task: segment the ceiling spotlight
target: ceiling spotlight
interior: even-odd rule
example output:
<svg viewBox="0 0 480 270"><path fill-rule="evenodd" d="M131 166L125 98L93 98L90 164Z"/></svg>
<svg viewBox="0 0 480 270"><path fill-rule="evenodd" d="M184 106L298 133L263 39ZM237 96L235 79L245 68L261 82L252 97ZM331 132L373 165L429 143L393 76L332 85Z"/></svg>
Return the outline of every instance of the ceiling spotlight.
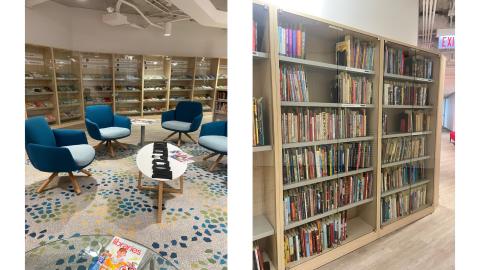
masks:
<svg viewBox="0 0 480 270"><path fill-rule="evenodd" d="M172 23L170 22L166 22L165 25L164 32L164 36L170 36L171 34Z"/></svg>

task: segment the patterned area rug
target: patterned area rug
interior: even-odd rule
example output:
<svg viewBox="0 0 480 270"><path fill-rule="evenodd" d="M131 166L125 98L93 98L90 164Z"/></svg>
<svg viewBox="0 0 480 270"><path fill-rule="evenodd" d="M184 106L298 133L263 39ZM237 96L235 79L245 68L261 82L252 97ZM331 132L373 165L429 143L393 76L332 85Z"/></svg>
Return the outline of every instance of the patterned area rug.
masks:
<svg viewBox="0 0 480 270"><path fill-rule="evenodd" d="M111 158L108 148L102 146L97 150L96 159L87 169L94 175L89 177L79 172L73 172L83 193L77 195L67 173L63 173L56 177L40 195L35 192L50 174L38 172L26 158L25 201L25 240L26 252L41 245L79 235L114 235L134 241L151 249L161 255L179 269L227 269L227 160L225 156L212 174L208 171L216 159L216 156L204 162L202 158L211 152L196 144L182 142L181 150L194 156L196 162L189 165L184 177L184 194L173 194L163 193L162 222L157 224L158 201L156 192L137 190L139 172L136 163L136 155L141 148L130 144L127 151L119 147L114 147L115 158ZM141 185L156 186L156 182L143 176ZM28 260L35 260L37 256L41 256L42 251L38 248ZM179 180L175 180L170 186L179 189ZM58 269L77 269L75 268L58 266Z"/></svg>

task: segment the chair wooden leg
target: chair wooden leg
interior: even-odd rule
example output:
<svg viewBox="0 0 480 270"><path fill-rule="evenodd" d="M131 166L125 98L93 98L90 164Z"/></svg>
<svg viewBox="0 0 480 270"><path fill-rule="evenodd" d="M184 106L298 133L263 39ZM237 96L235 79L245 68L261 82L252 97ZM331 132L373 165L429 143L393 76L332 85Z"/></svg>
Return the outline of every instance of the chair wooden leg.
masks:
<svg viewBox="0 0 480 270"><path fill-rule="evenodd" d="M79 189L81 188L79 187L75 178L76 177L74 177L72 172L68 172L70 178L74 186L77 193L77 194L81 194L83 192Z"/></svg>
<svg viewBox="0 0 480 270"><path fill-rule="evenodd" d="M217 159L213 165L210 170L210 172L214 172L213 171L219 163L221 159L222 159L224 155L222 153Z"/></svg>
<svg viewBox="0 0 480 270"><path fill-rule="evenodd" d="M109 144L111 153L111 157L114 157L113 147L111 141Z"/></svg>
<svg viewBox="0 0 480 270"><path fill-rule="evenodd" d="M159 188L158 189L158 223L161 223L162 211L163 193L163 181L158 181Z"/></svg>
<svg viewBox="0 0 480 270"><path fill-rule="evenodd" d="M99 147L104 143L105 143L105 141L101 141L98 145L94 147L95 150Z"/></svg>
<svg viewBox="0 0 480 270"><path fill-rule="evenodd" d="M185 133L186 136L190 139L196 144L197 144L197 141L192 138L188 133Z"/></svg>
<svg viewBox="0 0 480 270"><path fill-rule="evenodd" d="M89 176L92 176L92 174L86 170L84 169L83 169L79 170L79 171L84 173Z"/></svg>
<svg viewBox="0 0 480 270"><path fill-rule="evenodd" d="M37 191L37 193L41 193L46 186L48 186L48 185L55 177L56 175L57 177L58 173L52 173L50 177L43 183Z"/></svg>
<svg viewBox="0 0 480 270"><path fill-rule="evenodd" d="M209 155L204 157L203 160L206 160L219 154L217 153L213 153Z"/></svg>
<svg viewBox="0 0 480 270"><path fill-rule="evenodd" d="M164 139L162 140L164 141L176 134L178 132L173 132L173 133L169 135Z"/></svg>
<svg viewBox="0 0 480 270"><path fill-rule="evenodd" d="M107 149L109 144L110 142L111 141L107 141L105 145L106 145Z"/></svg>
<svg viewBox="0 0 480 270"><path fill-rule="evenodd" d="M139 169L138 185L138 190L142 189L141 188L141 183L142 173Z"/></svg>
<svg viewBox="0 0 480 270"><path fill-rule="evenodd" d="M180 131L179 136L178 143L178 147L180 147L181 143L181 137L182 133Z"/></svg>
<svg viewBox="0 0 480 270"><path fill-rule="evenodd" d="M118 144L120 146L126 150L129 148L126 147L122 144L116 140L113 141Z"/></svg>

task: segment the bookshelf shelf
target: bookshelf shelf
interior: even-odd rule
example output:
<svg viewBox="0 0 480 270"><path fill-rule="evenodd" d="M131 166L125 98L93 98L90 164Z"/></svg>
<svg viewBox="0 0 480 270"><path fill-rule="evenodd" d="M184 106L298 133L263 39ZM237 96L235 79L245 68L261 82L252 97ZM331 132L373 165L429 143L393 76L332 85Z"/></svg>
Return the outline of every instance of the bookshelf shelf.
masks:
<svg viewBox="0 0 480 270"><path fill-rule="evenodd" d="M25 95L29 96L44 95L52 95L55 93L53 92L43 92L39 93L25 93ZM57 93L61 93L63 92L59 92Z"/></svg>
<svg viewBox="0 0 480 270"><path fill-rule="evenodd" d="M88 106L95 105L110 105L114 103L112 102L84 102L84 105Z"/></svg>
<svg viewBox="0 0 480 270"><path fill-rule="evenodd" d="M84 78L81 80L86 81L111 81L114 79L110 78Z"/></svg>
<svg viewBox="0 0 480 270"><path fill-rule="evenodd" d="M193 90L191 89L175 89L171 90L168 91L172 92L187 92Z"/></svg>
<svg viewBox="0 0 480 270"><path fill-rule="evenodd" d="M150 101L142 101L145 103L152 103L163 102L167 102L167 100L158 100L152 101L148 100Z"/></svg>
<svg viewBox="0 0 480 270"><path fill-rule="evenodd" d="M143 111L143 114L153 114L166 112L166 110L162 110L164 111Z"/></svg>
<svg viewBox="0 0 480 270"><path fill-rule="evenodd" d="M115 90L116 93L139 93L143 91L140 90Z"/></svg>
<svg viewBox="0 0 480 270"><path fill-rule="evenodd" d="M25 77L25 80L52 80L52 77Z"/></svg>
<svg viewBox="0 0 480 270"><path fill-rule="evenodd" d="M45 107L31 108L27 108L27 111L42 110L48 110L57 108L54 106L50 106L52 107Z"/></svg>
<svg viewBox="0 0 480 270"><path fill-rule="evenodd" d="M216 89L194 89L194 91L213 91Z"/></svg>
<svg viewBox="0 0 480 270"><path fill-rule="evenodd" d="M425 131L423 132L402 133L396 133L384 135L382 135L383 140L384 139L388 138L405 137L414 136L425 135L432 134L432 131Z"/></svg>
<svg viewBox="0 0 480 270"><path fill-rule="evenodd" d="M220 88L216 88L217 91L228 91L228 89Z"/></svg>
<svg viewBox="0 0 480 270"><path fill-rule="evenodd" d="M424 180L420 180L413 184L404 186L386 191L384 191L381 193L381 197L384 197L393 194L418 186L425 184L430 182L429 178Z"/></svg>
<svg viewBox="0 0 480 270"><path fill-rule="evenodd" d="M80 91L57 91L57 94L76 94L81 93Z"/></svg>
<svg viewBox="0 0 480 270"><path fill-rule="evenodd" d="M261 215L257 216L253 216L253 241L255 241L269 236L274 234L274 229L268 219L265 215Z"/></svg>
<svg viewBox="0 0 480 270"><path fill-rule="evenodd" d="M298 64L303 65L310 68L326 70L338 72L343 71L350 73L366 75L376 75L375 71L348 67L320 62L308 60L295 58L291 57L279 56L279 61L281 62L293 64Z"/></svg>
<svg viewBox="0 0 480 270"><path fill-rule="evenodd" d="M394 79L408 81L412 81L426 83L434 83L434 80L432 79L428 79L415 77L402 75L392 74L388 73L384 73L384 76L385 78Z"/></svg>
<svg viewBox="0 0 480 270"><path fill-rule="evenodd" d="M138 101L116 101L116 103L127 104L138 104L142 102Z"/></svg>
<svg viewBox="0 0 480 270"><path fill-rule="evenodd" d="M336 108L375 108L375 104L350 104L334 103L314 102L299 102L285 101L281 101L281 106L288 107L286 106L297 107L315 107Z"/></svg>
<svg viewBox="0 0 480 270"><path fill-rule="evenodd" d="M397 217L389 220L385 222L381 222L381 225L382 229L387 226L392 224L404 218L411 216L411 215L421 211L430 207L432 207L432 205L428 204L426 204L414 210L410 213L406 215Z"/></svg>
<svg viewBox="0 0 480 270"><path fill-rule="evenodd" d="M171 81L192 81L192 79L171 79Z"/></svg>
<svg viewBox="0 0 480 270"><path fill-rule="evenodd" d="M146 94L152 92L168 92L168 90L144 90L145 95Z"/></svg>
<svg viewBox="0 0 480 270"><path fill-rule="evenodd" d="M364 200L349 204L350 205L343 206L314 216L300 221L293 222L289 224L284 226L285 231L286 230L297 227L304 224L317 220L321 218L326 217L339 212L352 208L371 202L375 199L374 198L370 198L368 199L364 199ZM347 226L350 225L347 221Z"/></svg>
<svg viewBox="0 0 480 270"><path fill-rule="evenodd" d="M144 81L167 81L167 79L144 79Z"/></svg>
<svg viewBox="0 0 480 270"><path fill-rule="evenodd" d="M313 146L320 145L332 144L341 143L354 142L365 141L374 140L374 136L367 136L365 137L358 137L350 138L338 139L326 140L316 141L306 142L290 143L286 143L282 145L282 149L285 149L299 147Z"/></svg>
<svg viewBox="0 0 480 270"><path fill-rule="evenodd" d="M406 109L432 109L433 107L434 106L428 105L423 106L419 105L382 105L383 108L389 108Z"/></svg>
<svg viewBox="0 0 480 270"><path fill-rule="evenodd" d="M372 171L374 170L374 167L371 167L367 168L362 168L362 169L345 172L340 173L329 176L320 177L318 178L305 180L294 183L290 183L286 184L283 185L283 190L286 190L299 187L331 180L340 178L357 174Z"/></svg>
<svg viewBox="0 0 480 270"><path fill-rule="evenodd" d="M57 107L61 108L68 107L78 106L82 104L80 103L76 103L72 104L60 105Z"/></svg>
<svg viewBox="0 0 480 270"><path fill-rule="evenodd" d="M113 91L101 91L91 90L90 91L86 91L82 92L85 94L86 93L91 93L89 92L94 93L113 93Z"/></svg>
<svg viewBox="0 0 480 270"><path fill-rule="evenodd" d="M432 157L430 156L425 156L421 157L408 159L401 161L395 162L384 164L383 163L381 167L384 168L398 165L405 164L417 161L429 159Z"/></svg>
<svg viewBox="0 0 480 270"><path fill-rule="evenodd" d="M270 151L273 149L272 145L265 145L263 146L253 146L253 152L257 152Z"/></svg>
<svg viewBox="0 0 480 270"><path fill-rule="evenodd" d="M197 81L210 81L215 80L217 79L213 79L211 78L209 79L194 79ZM220 77L219 79L221 79Z"/></svg>
<svg viewBox="0 0 480 270"><path fill-rule="evenodd" d="M59 119L62 121L73 119L77 118L82 116L83 115L78 115L76 116L66 117Z"/></svg>
<svg viewBox="0 0 480 270"><path fill-rule="evenodd" d="M56 80L65 81L77 81L81 79L77 78L56 78Z"/></svg>

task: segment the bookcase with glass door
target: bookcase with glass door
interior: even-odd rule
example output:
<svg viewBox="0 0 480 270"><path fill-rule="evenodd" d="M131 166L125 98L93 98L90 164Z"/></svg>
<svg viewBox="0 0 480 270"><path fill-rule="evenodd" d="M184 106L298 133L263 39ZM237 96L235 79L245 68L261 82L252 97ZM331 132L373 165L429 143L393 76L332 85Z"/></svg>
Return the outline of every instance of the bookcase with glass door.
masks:
<svg viewBox="0 0 480 270"><path fill-rule="evenodd" d="M215 87L216 88L214 92L215 97L214 110L213 121L225 121L229 118L227 116L228 114L228 62L227 58L220 58L219 60L217 80Z"/></svg>
<svg viewBox="0 0 480 270"><path fill-rule="evenodd" d="M143 86L143 55L118 54L114 54L113 70L114 72L114 82L115 114L131 117L138 117L142 114Z"/></svg>
<svg viewBox="0 0 480 270"><path fill-rule="evenodd" d="M169 109L167 107L169 96L170 79L171 65L171 57L162 55L144 55L143 95L143 118L161 118L161 114Z"/></svg>
<svg viewBox="0 0 480 270"><path fill-rule="evenodd" d="M254 38L256 42L253 54L253 95L257 95L257 84L268 84L261 88L272 96L271 108L262 100L263 114L272 113L270 126L264 127L264 134L271 134L274 179L267 194L256 194L255 187L258 171L254 167L254 213L256 201L269 196L274 198L275 218L271 223L275 224L276 248L263 244L276 269L302 269L319 267L433 212L438 204L438 195L441 98L443 91L444 57L438 54L309 15L254 1ZM265 61L259 59L270 59L273 76L272 84L267 76L256 77ZM263 32L262 16L257 13L262 10L272 10L269 31ZM318 242L308 242L312 249L304 250L306 238L318 232ZM267 52L260 44L266 40L273 44ZM254 146L254 165L257 152ZM385 67L389 62L392 68Z"/></svg>
<svg viewBox="0 0 480 270"><path fill-rule="evenodd" d="M214 105L214 97L216 85L218 78L217 74L218 70L219 60L218 58L200 57L196 57L196 63L195 80L193 92L193 101L202 103L202 107L204 112L212 112Z"/></svg>

